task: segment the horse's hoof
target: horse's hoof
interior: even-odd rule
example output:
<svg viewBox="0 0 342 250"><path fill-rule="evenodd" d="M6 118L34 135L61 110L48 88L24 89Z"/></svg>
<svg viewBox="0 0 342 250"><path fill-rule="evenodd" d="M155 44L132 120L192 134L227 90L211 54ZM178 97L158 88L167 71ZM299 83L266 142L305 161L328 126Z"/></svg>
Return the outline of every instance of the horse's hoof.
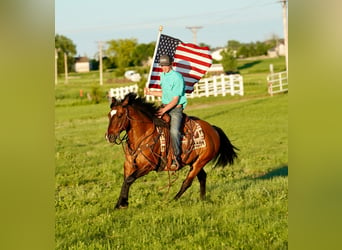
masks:
<svg viewBox="0 0 342 250"><path fill-rule="evenodd" d="M117 205L116 204L115 209L127 209L128 207L128 205Z"/></svg>

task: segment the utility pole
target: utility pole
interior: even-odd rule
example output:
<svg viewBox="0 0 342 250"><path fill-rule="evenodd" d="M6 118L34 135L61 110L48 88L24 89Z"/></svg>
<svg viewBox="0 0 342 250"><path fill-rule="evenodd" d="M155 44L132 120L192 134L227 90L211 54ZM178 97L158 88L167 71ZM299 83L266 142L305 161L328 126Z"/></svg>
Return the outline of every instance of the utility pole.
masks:
<svg viewBox="0 0 342 250"><path fill-rule="evenodd" d="M202 26L190 26L186 27L186 28L191 30L193 34L193 43L196 44L197 44L197 30L203 28Z"/></svg>
<svg viewBox="0 0 342 250"><path fill-rule="evenodd" d="M57 85L58 81L58 50L59 49L55 48L55 85Z"/></svg>
<svg viewBox="0 0 342 250"><path fill-rule="evenodd" d="M67 58L67 54L68 53L64 52L64 59L65 73L65 84L68 84L68 69Z"/></svg>
<svg viewBox="0 0 342 250"><path fill-rule="evenodd" d="M102 48L103 42L101 41L98 42L99 54L99 69L100 81L100 85L103 85L103 73L102 58Z"/></svg>
<svg viewBox="0 0 342 250"><path fill-rule="evenodd" d="M286 69L288 72L288 33L287 16L287 0L281 0L282 4L283 20L284 39L285 50L286 64Z"/></svg>

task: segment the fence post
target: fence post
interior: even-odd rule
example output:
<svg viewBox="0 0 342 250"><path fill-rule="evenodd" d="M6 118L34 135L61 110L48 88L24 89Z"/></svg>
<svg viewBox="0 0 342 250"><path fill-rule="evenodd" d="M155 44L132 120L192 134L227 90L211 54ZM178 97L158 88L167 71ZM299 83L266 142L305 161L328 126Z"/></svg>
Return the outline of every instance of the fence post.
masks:
<svg viewBox="0 0 342 250"><path fill-rule="evenodd" d="M244 94L243 78L242 76L239 76L239 84L240 92L240 96L243 96Z"/></svg>
<svg viewBox="0 0 342 250"><path fill-rule="evenodd" d="M194 86L194 90L191 94L191 98L199 97L199 86L201 83L202 79L200 79Z"/></svg>
<svg viewBox="0 0 342 250"><path fill-rule="evenodd" d="M234 82L233 75L229 75L229 77L230 83L229 81L230 85L231 95L234 96L235 95Z"/></svg>
<svg viewBox="0 0 342 250"><path fill-rule="evenodd" d="M209 95L209 88L208 79L205 79L205 94L207 98Z"/></svg>
<svg viewBox="0 0 342 250"><path fill-rule="evenodd" d="M215 75L213 78L213 86L214 96L217 96L217 78Z"/></svg>
<svg viewBox="0 0 342 250"><path fill-rule="evenodd" d="M226 96L225 80L224 74L222 74L220 75L221 79L221 84L222 92L222 96Z"/></svg>
<svg viewBox="0 0 342 250"><path fill-rule="evenodd" d="M280 91L283 91L282 76L281 72L279 75L279 79Z"/></svg>
<svg viewBox="0 0 342 250"><path fill-rule="evenodd" d="M124 87L121 87L120 90L120 96L122 100L124 97Z"/></svg>
<svg viewBox="0 0 342 250"><path fill-rule="evenodd" d="M269 84L269 86L268 91L271 96L273 96L273 92L272 89L273 91L272 83L270 80L268 84Z"/></svg>
<svg viewBox="0 0 342 250"><path fill-rule="evenodd" d="M195 91L197 97L199 94L199 87L200 81L195 85L195 89L193 93L192 94L194 98L194 94L193 94Z"/></svg>

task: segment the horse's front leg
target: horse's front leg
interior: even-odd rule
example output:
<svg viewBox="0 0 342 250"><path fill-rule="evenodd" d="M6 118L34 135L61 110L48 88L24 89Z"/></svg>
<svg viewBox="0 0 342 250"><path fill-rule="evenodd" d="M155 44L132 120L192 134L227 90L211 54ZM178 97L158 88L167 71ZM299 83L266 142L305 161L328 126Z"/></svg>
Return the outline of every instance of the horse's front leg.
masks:
<svg viewBox="0 0 342 250"><path fill-rule="evenodd" d="M209 160L203 160L199 159L192 165L188 174L181 187L181 188L174 198L175 200L179 199L186 190L192 185L193 179L197 176L200 182L200 189L201 199L205 199L205 191L206 175L205 171L202 169L208 161Z"/></svg>
<svg viewBox="0 0 342 250"><path fill-rule="evenodd" d="M123 183L122 185L121 192L119 198L115 207L116 209L127 208L128 206L128 199L129 191L130 187L132 184L137 178L134 172L133 174L125 178Z"/></svg>
<svg viewBox="0 0 342 250"><path fill-rule="evenodd" d="M121 189L120 195L116 205L115 206L116 209L125 208L129 207L128 206L128 201L129 191L130 187L135 180L137 179L137 175L136 171L133 167L133 159L131 155L129 153L127 145L126 144L125 151L125 159L126 157L124 164L124 180Z"/></svg>
<svg viewBox="0 0 342 250"><path fill-rule="evenodd" d="M129 155L127 149L125 152L126 156L126 160L124 164L124 181L122 185L121 192L119 198L115 207L117 209L123 208L127 208L128 206L128 199L130 186L132 185L134 181L140 177L145 175L150 172L153 168L151 168L151 164L148 162L146 162L146 158L144 155L140 154L137 156L135 165L133 165L133 159L131 155L130 154Z"/></svg>

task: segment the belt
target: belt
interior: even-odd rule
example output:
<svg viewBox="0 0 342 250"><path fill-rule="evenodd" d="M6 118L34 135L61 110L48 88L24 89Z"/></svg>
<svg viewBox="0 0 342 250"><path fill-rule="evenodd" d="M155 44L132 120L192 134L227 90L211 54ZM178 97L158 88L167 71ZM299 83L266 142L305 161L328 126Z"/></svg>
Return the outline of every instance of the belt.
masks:
<svg viewBox="0 0 342 250"><path fill-rule="evenodd" d="M178 105L173 108L182 108L183 106L183 104L178 104ZM167 105L163 104L162 103L161 107L165 107Z"/></svg>

